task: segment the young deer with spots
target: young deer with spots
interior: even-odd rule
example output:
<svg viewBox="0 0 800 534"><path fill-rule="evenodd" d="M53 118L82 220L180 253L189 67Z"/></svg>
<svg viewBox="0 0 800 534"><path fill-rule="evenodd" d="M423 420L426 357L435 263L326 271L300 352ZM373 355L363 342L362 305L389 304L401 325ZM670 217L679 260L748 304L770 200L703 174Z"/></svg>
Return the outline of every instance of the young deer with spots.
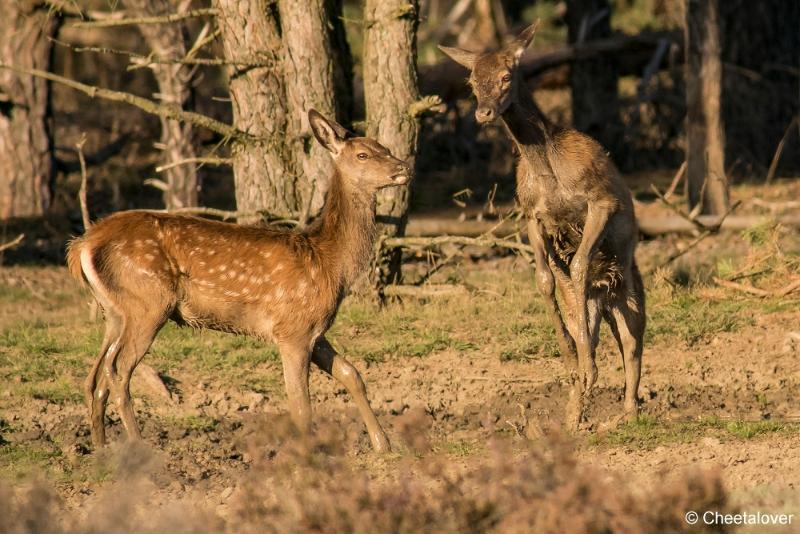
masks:
<svg viewBox="0 0 800 534"><path fill-rule="evenodd" d="M528 219L529 238L535 250L537 286L547 301L548 312L555 324L560 349L573 383L567 414L568 425L576 429L584 419L586 404L598 374L594 360L601 317L607 321L618 343L625 371L625 416L635 417L638 410L637 398L645 322L644 286L633 256L638 236L631 193L603 148L591 138L574 130L555 126L540 111L522 80L518 67L520 58L533 39L536 23L525 30L512 43L497 51L479 54L453 48L439 47L450 57L470 70L469 82L477 99L476 120L484 125L500 117L520 154L517 170L517 198ZM556 286L560 292L566 313L562 314L556 299Z"/></svg>
<svg viewBox="0 0 800 534"><path fill-rule="evenodd" d="M134 416L129 388L132 373L149 348L159 329L170 319L189 326L249 335L277 343L280 351L289 406L293 421L304 431L311 427L311 413L308 386L310 361L342 383L352 395L366 425L374 449L388 451L389 442L367 400L365 386L357 370L331 347L324 335L332 323L342 299L370 259L375 238L375 193L380 189L409 183L410 169L376 141L366 138L348 138L346 130L312 110L307 116L316 139L332 154L335 166L323 212L317 223L302 231L285 231L224 223L191 217L144 211L131 211L114 214L92 226L86 235L70 243L67 259L74 277L85 279L106 314L106 330L100 353L84 384L90 412L92 439L98 447L105 442L104 414L109 396L115 400L128 438L141 438Z"/></svg>

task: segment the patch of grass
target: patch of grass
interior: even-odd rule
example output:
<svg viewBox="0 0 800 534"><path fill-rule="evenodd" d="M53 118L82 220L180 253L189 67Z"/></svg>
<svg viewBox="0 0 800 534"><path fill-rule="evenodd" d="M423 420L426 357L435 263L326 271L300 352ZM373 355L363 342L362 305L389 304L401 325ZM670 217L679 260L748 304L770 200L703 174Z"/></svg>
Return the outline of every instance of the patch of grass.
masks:
<svg viewBox="0 0 800 534"><path fill-rule="evenodd" d="M33 443L8 443L0 445L0 476L14 480L19 480L28 476L33 473L47 469L55 459L61 457L61 452L40 442Z"/></svg>
<svg viewBox="0 0 800 534"><path fill-rule="evenodd" d="M446 453L448 456L465 457L469 457L482 449L477 443L469 440L456 440L454 441L448 441L437 446L435 450Z"/></svg>
<svg viewBox="0 0 800 534"><path fill-rule="evenodd" d="M9 286L4 284L0 284L0 302L11 304L23 302L34 297L28 289L14 286Z"/></svg>
<svg viewBox="0 0 800 534"><path fill-rule="evenodd" d="M18 389L19 392L27 396L35 399L46 400L50 402L59 404L72 403L80 403L83 398L83 393L80 386L73 380L63 376L55 379L43 382L37 382L26 384L22 384Z"/></svg>
<svg viewBox="0 0 800 534"><path fill-rule="evenodd" d="M655 341L662 341L676 337L689 345L693 345L716 334L724 332L734 332L743 326L755 324L748 305L742 301L702 299L688 290L678 290L668 295L658 291L650 292L652 298L648 307L648 324L645 343L651 343Z"/></svg>
<svg viewBox="0 0 800 534"><path fill-rule="evenodd" d="M687 422L663 422L651 416L642 415L637 420L623 425L619 428L604 434L593 435L589 439L589 445L609 445L613 446L630 445L645 449L649 449L661 445L677 443L689 443L708 435L723 439L732 439L745 440L772 433L793 434L800 433L800 423L786 423L770 421L725 421L715 418L709 418Z"/></svg>

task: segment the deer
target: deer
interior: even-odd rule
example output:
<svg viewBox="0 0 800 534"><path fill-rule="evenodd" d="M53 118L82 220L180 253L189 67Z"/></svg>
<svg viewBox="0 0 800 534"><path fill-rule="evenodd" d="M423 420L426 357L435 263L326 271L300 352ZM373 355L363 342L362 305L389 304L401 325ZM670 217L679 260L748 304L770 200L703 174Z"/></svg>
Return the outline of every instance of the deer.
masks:
<svg viewBox="0 0 800 534"><path fill-rule="evenodd" d="M610 326L622 357L625 378L624 413L608 425L638 417L638 396L645 325L645 295L641 276L634 257L638 236L638 230L631 193L606 151L592 138L573 129L552 124L538 107L523 79L519 61L532 42L538 20L501 49L480 53L442 46L438 47L448 56L469 70L468 82L477 100L475 119L481 125L501 121L517 152L516 187L517 201L527 221L528 237L534 252L536 286L546 302L547 313L555 326L558 346L571 383L565 421L568 428L579 430L587 425L586 412L597 376L595 358L601 318Z"/></svg>
<svg viewBox="0 0 800 534"><path fill-rule="evenodd" d="M144 357L162 326L170 320L182 326L223 331L278 344L291 420L304 433L311 431L311 409L309 393L310 362L342 384L353 398L368 432L373 449L381 453L391 449L386 435L368 401L365 384L358 371L325 337L346 294L370 261L377 234L375 219L376 193L383 188L407 185L412 179L410 167L373 139L353 136L339 124L310 109L308 119L314 137L330 153L334 163L325 205L318 219L303 229L282 230L275 227L246 226L183 215L143 210L120 211L101 220L68 244L67 261L71 275L87 284L105 313L105 332L100 351L84 383L93 445L101 448L105 443L105 413L109 397L113 397L128 440L142 440L131 403L130 383L135 367Z"/></svg>

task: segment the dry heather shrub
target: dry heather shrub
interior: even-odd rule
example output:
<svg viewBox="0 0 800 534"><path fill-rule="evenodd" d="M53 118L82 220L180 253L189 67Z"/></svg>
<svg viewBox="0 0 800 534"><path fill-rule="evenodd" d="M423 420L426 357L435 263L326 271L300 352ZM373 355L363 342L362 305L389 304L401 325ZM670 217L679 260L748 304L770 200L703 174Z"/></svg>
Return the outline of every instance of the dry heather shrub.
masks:
<svg viewBox="0 0 800 534"><path fill-rule="evenodd" d="M254 463L232 498L228 515L223 519L199 505L187 502L163 503L152 481L154 473L142 477L137 471L152 463L138 451L121 466L116 480L103 489L83 515L66 511L56 494L40 483L14 492L0 485L0 532L13 534L144 533L191 534L205 532L253 533L257 532L384 533L466 532L558 533L700 532L713 530L706 527L689 527L683 520L687 510L731 512L718 473L698 471L672 484L663 484L663 473L654 473L655 483L646 488L634 487L621 477L579 462L570 443L552 436L521 453L500 442L491 443L489 456L467 460L479 466L467 470L441 455L377 457L369 455L356 461L346 455L353 438L334 425L322 425L312 438L298 436L291 425L281 420L253 434L250 447ZM400 429L410 445L418 447L426 441L414 432L412 419ZM377 469L368 466L384 463L392 469Z"/></svg>
<svg viewBox="0 0 800 534"><path fill-rule="evenodd" d="M250 477L241 486L233 505L231 523L238 532L371 532L402 533L435 532L563 532L578 533L707 531L706 527L689 528L683 517L688 510L729 510L719 473L698 471L671 485L654 484L650 489L632 487L619 477L576 461L572 445L556 437L522 454L513 454L506 445L492 443L489 460L474 470L458 471L444 457L434 456L423 459L407 458L400 460L394 479L378 480L371 478L368 470L353 470L341 455L341 430L329 426L310 440L292 438L272 447L280 439L273 430L273 444L253 442L262 459L254 464Z"/></svg>

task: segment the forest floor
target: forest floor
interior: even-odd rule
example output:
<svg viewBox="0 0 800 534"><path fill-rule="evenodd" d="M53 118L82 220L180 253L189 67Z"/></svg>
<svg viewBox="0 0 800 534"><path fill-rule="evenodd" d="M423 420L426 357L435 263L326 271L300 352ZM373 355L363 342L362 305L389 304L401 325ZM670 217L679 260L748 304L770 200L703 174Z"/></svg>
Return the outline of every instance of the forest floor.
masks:
<svg viewBox="0 0 800 534"><path fill-rule="evenodd" d="M316 426L343 439L337 457L350 471L363 472L371 483L398 483L436 460L455 477L491 464L499 446L518 459L540 445L567 449L578 464L592 467L627 488L655 488L702 469L720 474L729 507L744 512L800 513L800 335L800 295L760 298L717 286L712 277L743 274L737 281L777 288L799 273L800 241L797 232L766 225L746 231L708 238L669 267L646 276L648 322L641 385L641 416L637 421L602 432L595 429L567 437L557 430L569 390L555 340L527 263L514 256L468 259L437 274L439 281L460 282L471 288L469 294L392 304L380 309L362 295L346 299L328 339L362 371L372 405L391 437L393 453L374 454L354 406L343 387L312 368L312 399ZM62 267L7 267L0 270L0 490L29 491L36 478L52 488L66 511L80 518L109 503L110 496L132 491L128 483L130 472L143 472L148 503L188 502L219 522L241 511L244 488L252 488L253 466L280 454L285 403L280 362L275 348L244 337L165 326L144 361L159 373L171 394L167 399L138 375L134 377L134 405L147 447L124 447L121 425L113 406L108 416L110 448L92 453L81 386L103 335L101 321L89 320L88 296ZM599 424L622 413L623 364L605 324L597 357L599 377L588 419ZM671 237L641 243L637 255L644 272L652 271L684 238ZM444 475L425 475L440 483Z"/></svg>

